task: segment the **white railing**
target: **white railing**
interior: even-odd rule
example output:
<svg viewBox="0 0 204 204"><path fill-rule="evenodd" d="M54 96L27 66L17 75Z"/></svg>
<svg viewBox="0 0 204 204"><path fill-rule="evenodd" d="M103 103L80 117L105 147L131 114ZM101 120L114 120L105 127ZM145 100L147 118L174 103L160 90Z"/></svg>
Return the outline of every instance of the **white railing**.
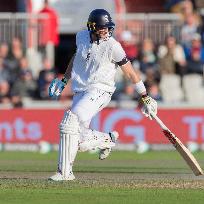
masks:
<svg viewBox="0 0 204 204"><path fill-rule="evenodd" d="M137 36L139 40L144 40L144 38L151 38L154 42L159 43L164 41L166 35L170 34L174 34L177 39L180 40L180 32L179 16L176 14L170 14L166 13L158 14L151 13L147 14L143 13L132 14L129 13L127 14L114 15L114 20L116 23L116 35L123 30L128 29L132 31ZM38 47L39 41L39 36L43 31L38 21L40 19L47 18L46 14L40 14L14 13L0 13L0 41L11 42L11 39L16 36L20 36L22 40L23 44L25 48L32 46L34 47ZM63 19L59 19L60 25L60 29L64 33L71 34L73 33L72 26L70 26L70 18L63 16ZM85 24L84 27L77 26L79 30L86 28Z"/></svg>
<svg viewBox="0 0 204 204"><path fill-rule="evenodd" d="M156 14L158 13L137 13L139 14L133 13L134 14L127 13L129 14L123 14L117 15L115 16L116 26L116 33L118 36L120 32L124 30L128 30L132 31L133 35L135 35L140 42L146 38L150 38L156 43L163 43L166 37L166 36L171 34L175 36L177 40L180 40L180 35L181 23L179 15L175 14L163 13Z"/></svg>
<svg viewBox="0 0 204 204"><path fill-rule="evenodd" d="M13 38L17 36L21 38L22 42L24 48L31 47L38 47L39 41L39 37L42 31L40 24L38 22L39 19L46 19L48 15L42 14L38 15L34 14L20 13L0 13L0 42L5 42L10 43Z"/></svg>

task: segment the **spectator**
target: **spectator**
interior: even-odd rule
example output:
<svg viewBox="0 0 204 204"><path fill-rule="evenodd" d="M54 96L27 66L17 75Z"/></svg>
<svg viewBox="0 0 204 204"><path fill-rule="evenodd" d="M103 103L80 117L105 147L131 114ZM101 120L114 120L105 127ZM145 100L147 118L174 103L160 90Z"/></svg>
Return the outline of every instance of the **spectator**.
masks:
<svg viewBox="0 0 204 204"><path fill-rule="evenodd" d="M12 96L29 97L33 97L33 99L36 95L36 84L34 80L33 81L32 72L28 69L24 70L23 69L20 73L20 79L15 82L11 90L11 94Z"/></svg>
<svg viewBox="0 0 204 204"><path fill-rule="evenodd" d="M180 6L181 8L181 12L180 12L182 15L183 23L187 17L193 15L195 19L195 21L199 26L201 22L201 18L200 15L196 12L195 7L195 3L193 6L193 2L190 0L183 0L185 1L181 1Z"/></svg>
<svg viewBox="0 0 204 204"><path fill-rule="evenodd" d="M16 37L15 36L12 40L11 49L10 49L8 57L9 61L8 67L11 74L11 84L13 84L18 76L19 70L19 68L20 64L19 66L20 60L23 56L24 58L24 52L22 46L22 44L20 38Z"/></svg>
<svg viewBox="0 0 204 204"><path fill-rule="evenodd" d="M188 16L193 15L198 23L199 24L201 23L201 19L200 15L196 12L196 4L194 0L167 0L166 3L167 8L171 11L171 12L180 14L182 24Z"/></svg>
<svg viewBox="0 0 204 204"><path fill-rule="evenodd" d="M130 61L133 62L138 56L138 50L133 36L131 32L132 31L126 30L122 32L121 37L121 44L126 53L127 56Z"/></svg>
<svg viewBox="0 0 204 204"><path fill-rule="evenodd" d="M137 94L135 91L134 85L133 87L132 84L126 83L124 86L123 91L118 94L116 99L118 103L125 101L137 100L139 96Z"/></svg>
<svg viewBox="0 0 204 204"><path fill-rule="evenodd" d="M0 44L0 56L3 60L3 62L6 67L11 67L9 66L10 64L10 60L8 58L9 51L9 47L7 43L5 42L4 42Z"/></svg>
<svg viewBox="0 0 204 204"><path fill-rule="evenodd" d="M157 60L154 50L154 45L152 41L153 40L147 39L146 38L143 42L142 47L140 53L139 60L140 58L140 70L142 73L144 81L148 80L145 78L150 77L149 75L151 75L151 79L152 77L153 81L157 80L157 78L161 78L159 76Z"/></svg>
<svg viewBox="0 0 204 204"><path fill-rule="evenodd" d="M40 71L38 81L38 89L39 95L41 99L50 99L49 95L48 94L48 88L51 82L55 77L56 76L54 68L52 67L50 61L46 58L45 57L43 64L43 69Z"/></svg>
<svg viewBox="0 0 204 204"><path fill-rule="evenodd" d="M22 97L20 95L13 93L15 94L11 95L11 103L14 108L22 108L23 106Z"/></svg>
<svg viewBox="0 0 204 204"><path fill-rule="evenodd" d="M204 64L202 60L201 62L200 55L199 51L195 51L192 53L192 57L191 60L188 61L187 66L187 73L194 73L203 74Z"/></svg>
<svg viewBox="0 0 204 204"><path fill-rule="evenodd" d="M147 70L147 69L152 68L156 70L157 68L156 56L154 52L154 45L151 39L145 39L142 44L142 46L139 58L140 60L140 70L145 74Z"/></svg>
<svg viewBox="0 0 204 204"><path fill-rule="evenodd" d="M204 46L204 14L202 17L202 22L201 31L202 43Z"/></svg>
<svg viewBox="0 0 204 204"><path fill-rule="evenodd" d="M9 47L7 43L5 42L4 42L0 44L0 57L5 59L6 58L8 57L9 49Z"/></svg>
<svg viewBox="0 0 204 204"><path fill-rule="evenodd" d="M185 50L188 61L187 66L187 72L190 73L196 73L203 74L204 58L204 48L201 41L201 36L198 34L194 34L192 41L191 47L190 48L186 48L186 50Z"/></svg>
<svg viewBox="0 0 204 204"><path fill-rule="evenodd" d="M23 57L19 59L18 60L18 61L16 65L18 65L13 71L11 68L10 72L11 82L11 86L13 86L16 82L19 78L20 79L22 71L26 70L30 70L30 68L28 66L28 62L26 58L27 57Z"/></svg>
<svg viewBox="0 0 204 204"><path fill-rule="evenodd" d="M160 67L160 72L163 73L177 73L181 75L184 73L185 69L186 61L184 51L181 45L177 44L174 36L169 36L166 38L165 45L160 45L158 49L158 55Z"/></svg>
<svg viewBox="0 0 204 204"><path fill-rule="evenodd" d="M180 9L181 5L180 7L181 2L183 2L183 0L165 0L165 2L164 6L167 11L170 11L174 13L180 12L181 8Z"/></svg>
<svg viewBox="0 0 204 204"><path fill-rule="evenodd" d="M5 103L10 103L9 93L10 89L9 83L6 81L0 81L0 103L7 104Z"/></svg>
<svg viewBox="0 0 204 204"><path fill-rule="evenodd" d="M152 85L152 84L156 84L159 85L161 77L159 72L157 71L156 73L155 70L152 68L151 68L147 70L146 73L146 77L144 83L147 89L147 92L149 92L150 88Z"/></svg>
<svg viewBox="0 0 204 204"><path fill-rule="evenodd" d="M196 33L198 32L199 28L196 22L195 23L195 19L193 15L191 15L187 17L186 20L185 24L182 26L181 31L181 41L182 45L186 47L190 47L191 42L192 40L192 36Z"/></svg>
<svg viewBox="0 0 204 204"><path fill-rule="evenodd" d="M59 42L58 22L58 16L54 9L53 9L49 6L49 2L48 0L44 0L44 7L40 10L39 14L46 14L48 17L44 19L43 18L39 20L39 23L41 30L39 38L40 49L44 55L43 57L48 57L51 62L52 66L53 65L54 53L54 47L58 46ZM51 52L52 54L53 52L53 56L45 56L45 50L47 46L50 46Z"/></svg>
<svg viewBox="0 0 204 204"><path fill-rule="evenodd" d="M199 33L195 33L192 37L192 39L191 43L189 47L184 47L184 49L187 60L190 60L192 56L192 54L194 51L198 51L200 54L200 59L203 60L204 60L204 52L202 43L201 39L201 35Z"/></svg>
<svg viewBox="0 0 204 204"><path fill-rule="evenodd" d="M0 81L5 81L10 82L11 80L10 74L8 69L7 68L4 64L4 59L0 57Z"/></svg>
<svg viewBox="0 0 204 204"><path fill-rule="evenodd" d="M17 60L20 60L24 55L23 46L22 48L22 43L19 37L15 37L12 39L11 52L11 57L12 57Z"/></svg>
<svg viewBox="0 0 204 204"><path fill-rule="evenodd" d="M158 84L155 82L154 82L148 85L148 92L149 96L150 96L157 101L158 101L162 102L163 100L162 96L160 92Z"/></svg>
<svg viewBox="0 0 204 204"><path fill-rule="evenodd" d="M29 68L27 58L25 57L21 57L23 58L19 59L18 76L16 77L19 78L21 77L21 73L27 70L28 70L32 73L31 69Z"/></svg>

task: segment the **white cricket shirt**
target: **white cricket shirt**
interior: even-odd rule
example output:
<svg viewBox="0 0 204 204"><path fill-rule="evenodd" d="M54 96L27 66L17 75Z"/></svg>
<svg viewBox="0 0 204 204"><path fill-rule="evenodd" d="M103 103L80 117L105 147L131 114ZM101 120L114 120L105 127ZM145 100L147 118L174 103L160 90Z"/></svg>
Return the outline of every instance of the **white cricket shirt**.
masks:
<svg viewBox="0 0 204 204"><path fill-rule="evenodd" d="M118 67L117 63L123 60L126 56L126 55L120 43L116 41L112 36L106 40L100 40L99 46L96 42L91 43L90 35L88 30L84 30L77 33L76 37L76 41L77 49L73 64L72 73L72 88L73 92L77 92L86 90L90 88L95 87L108 92L115 92L115 82L114 78Z"/></svg>

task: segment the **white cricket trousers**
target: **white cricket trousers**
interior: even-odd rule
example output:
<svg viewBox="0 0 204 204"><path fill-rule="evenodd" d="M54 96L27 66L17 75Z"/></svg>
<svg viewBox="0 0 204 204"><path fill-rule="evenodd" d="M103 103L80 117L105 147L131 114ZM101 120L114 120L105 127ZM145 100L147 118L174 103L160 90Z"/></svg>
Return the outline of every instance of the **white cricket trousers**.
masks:
<svg viewBox="0 0 204 204"><path fill-rule="evenodd" d="M100 111L109 104L109 103L111 99L112 93L101 90L97 88L93 88L82 92L76 93L73 98L73 103L71 109L72 113L76 114L77 115L81 126L83 126L88 129L92 118Z"/></svg>

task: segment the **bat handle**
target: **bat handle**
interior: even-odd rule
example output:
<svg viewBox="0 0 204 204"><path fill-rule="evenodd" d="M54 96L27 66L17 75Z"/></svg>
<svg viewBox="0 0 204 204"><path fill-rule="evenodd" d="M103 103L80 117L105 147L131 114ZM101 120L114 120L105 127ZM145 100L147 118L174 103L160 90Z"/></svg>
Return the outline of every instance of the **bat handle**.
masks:
<svg viewBox="0 0 204 204"><path fill-rule="evenodd" d="M153 114L150 115L153 117L163 130L169 130L166 126L157 115Z"/></svg>

